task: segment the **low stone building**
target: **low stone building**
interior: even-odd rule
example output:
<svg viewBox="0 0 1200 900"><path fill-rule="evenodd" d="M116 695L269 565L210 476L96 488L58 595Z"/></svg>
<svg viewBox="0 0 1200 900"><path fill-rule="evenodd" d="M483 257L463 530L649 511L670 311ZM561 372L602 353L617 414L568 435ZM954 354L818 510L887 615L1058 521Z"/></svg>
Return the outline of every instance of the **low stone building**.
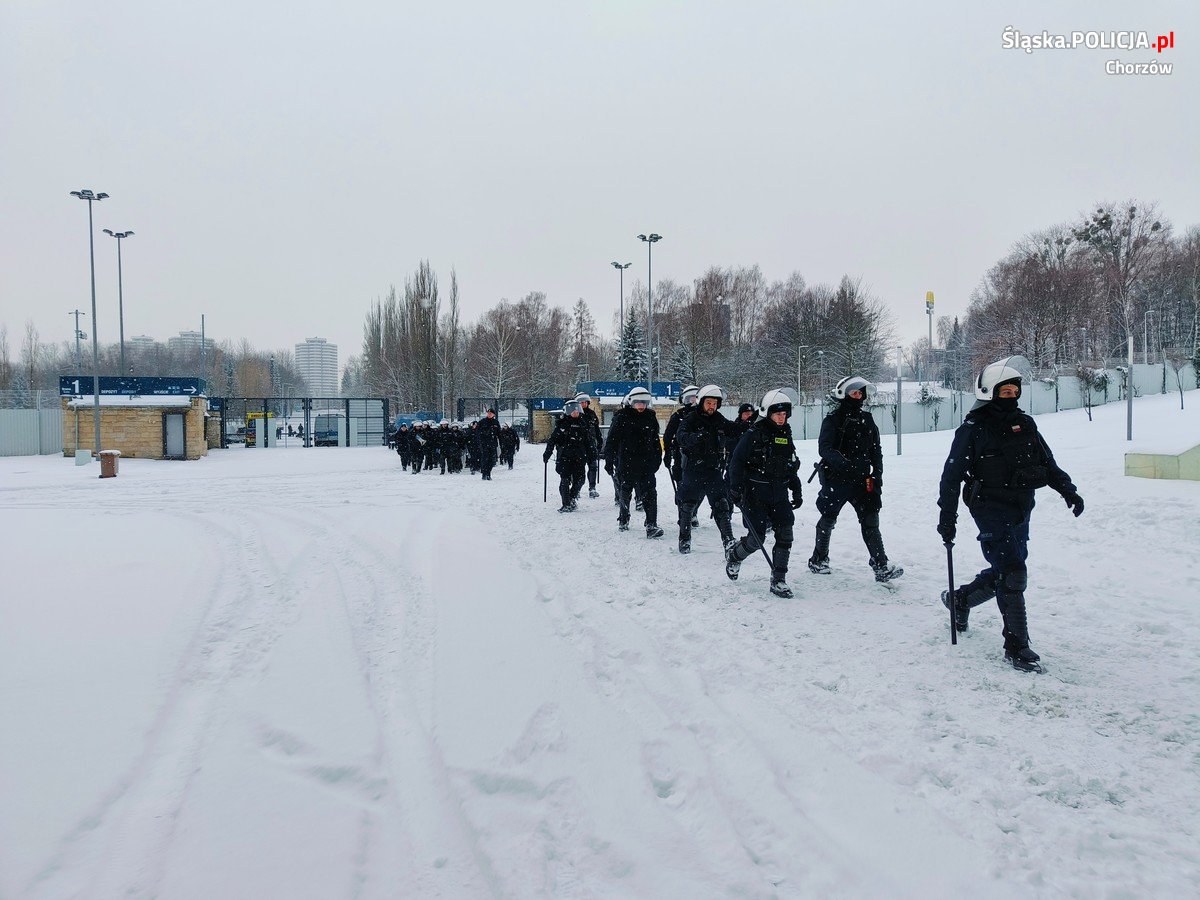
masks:
<svg viewBox="0 0 1200 900"><path fill-rule="evenodd" d="M123 458L176 459L194 460L207 455L209 442L205 432L206 397L102 395L100 399L100 450L119 450ZM64 456L74 457L77 449L94 450L94 398L90 396L66 397L62 398Z"/></svg>

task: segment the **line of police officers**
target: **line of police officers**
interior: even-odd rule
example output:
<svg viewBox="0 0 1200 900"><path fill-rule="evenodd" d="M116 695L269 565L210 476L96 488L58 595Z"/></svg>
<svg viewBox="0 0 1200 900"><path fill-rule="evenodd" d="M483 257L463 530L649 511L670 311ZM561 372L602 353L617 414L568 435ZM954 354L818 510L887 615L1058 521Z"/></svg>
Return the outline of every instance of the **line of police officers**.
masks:
<svg viewBox="0 0 1200 900"><path fill-rule="evenodd" d="M395 446L404 470L411 470L414 474L439 468L441 474L462 472L465 465L472 474L480 473L483 480L491 480L491 473L498 461L512 470L515 454L520 449L520 438L509 424L502 426L497 422L495 409L489 408L484 417L464 427L444 421L435 426L429 423L417 423L411 428L406 424L401 424L394 435Z"/></svg>
<svg viewBox="0 0 1200 900"><path fill-rule="evenodd" d="M661 439L651 396L644 387L627 393L604 441L586 393L568 401L542 455L547 464L556 450L562 514L574 511L586 476L594 499L599 458L616 486L619 531L629 530L631 501L644 511L646 537L654 539L665 534L659 524L656 473L662 465L668 469L677 507L679 553L690 553L698 506L707 499L724 546L726 575L736 581L743 561L764 546L767 531L773 532L770 592L786 599L794 595L786 580L794 536L795 510L803 503L800 466L789 423L793 409L792 396L783 389L768 390L758 408L743 403L733 421L717 413L726 397L717 385L684 388L681 408L673 414ZM938 532L948 548L953 546L960 493L978 528L982 552L988 564L970 583L943 593L942 601L953 613L956 630L967 630L970 609L995 596L1002 616L1005 658L1021 671L1041 671L1038 655L1030 647L1024 593L1028 581L1026 567L1029 520L1036 489L1048 486L1060 494L1076 517L1083 512L1083 502L1068 475L1059 467L1033 419L1016 407L1027 365L1017 356L984 367L976 383L977 404L956 432L940 483ZM904 574L886 555L879 525L884 473L879 429L864 402L873 386L861 376L844 377L830 393L835 405L822 422L814 476L820 479L814 547L807 566L814 575L830 575L829 545L840 513L847 504L854 510L875 580L886 583ZM733 507L741 512L746 535L735 539L731 520Z"/></svg>

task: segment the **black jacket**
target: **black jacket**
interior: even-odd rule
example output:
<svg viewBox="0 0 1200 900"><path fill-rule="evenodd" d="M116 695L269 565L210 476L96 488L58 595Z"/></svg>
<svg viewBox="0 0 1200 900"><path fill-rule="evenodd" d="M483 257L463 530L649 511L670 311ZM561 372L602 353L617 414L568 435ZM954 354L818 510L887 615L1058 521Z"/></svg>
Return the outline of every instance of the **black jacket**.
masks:
<svg viewBox="0 0 1200 900"><path fill-rule="evenodd" d="M1039 487L1048 486L1064 496L1077 492L1069 475L1058 466L1047 444L1038 431L1035 420L1019 410L1005 412L990 402L970 412L956 431L941 478L938 504L943 518L953 520L957 514L960 485L969 510L973 512L991 505L1014 507L1028 512L1035 505L1034 492Z"/></svg>
<svg viewBox="0 0 1200 900"><path fill-rule="evenodd" d="M726 448L734 446L734 424L718 412L705 415L698 404L690 414L683 418L675 437L680 453L685 478L700 480L709 480L720 477L723 473L726 457Z"/></svg>
<svg viewBox="0 0 1200 900"><path fill-rule="evenodd" d="M868 474L872 474L878 484L882 486L882 450L879 430L871 414L859 405L843 401L824 418L818 442L818 450L824 477L835 482L850 483L864 480Z"/></svg>
<svg viewBox="0 0 1200 900"><path fill-rule="evenodd" d="M592 430L582 416L575 418L569 415L563 415L559 419L546 445L546 455L556 449L558 454L558 463L577 462L595 458L596 454Z"/></svg>
<svg viewBox="0 0 1200 900"><path fill-rule="evenodd" d="M495 418L485 418L477 421L474 438L476 449L482 458L496 455L501 426Z"/></svg>
<svg viewBox="0 0 1200 900"><path fill-rule="evenodd" d="M652 409L648 408L639 413L632 409L625 409L618 412L610 427L604 455L605 462L614 466L619 480L626 482L639 482L653 477L662 463L662 453L660 448L658 419Z"/></svg>
<svg viewBox="0 0 1200 900"><path fill-rule="evenodd" d="M673 413L669 420L663 433L663 462L669 465L674 462L678 454L678 449L675 444L677 432L683 420L687 416L695 409L695 405L685 405Z"/></svg>
<svg viewBox="0 0 1200 900"><path fill-rule="evenodd" d="M799 466L789 424L778 426L767 416L757 422L739 441L729 462L727 476L730 489L734 494L744 494L748 488L755 487L770 494L786 496L787 491L801 491L801 482L797 473Z"/></svg>
<svg viewBox="0 0 1200 900"><path fill-rule="evenodd" d="M596 454L593 459L598 458L603 449L603 439L598 416L590 407L582 412L580 418L586 422L591 430Z"/></svg>

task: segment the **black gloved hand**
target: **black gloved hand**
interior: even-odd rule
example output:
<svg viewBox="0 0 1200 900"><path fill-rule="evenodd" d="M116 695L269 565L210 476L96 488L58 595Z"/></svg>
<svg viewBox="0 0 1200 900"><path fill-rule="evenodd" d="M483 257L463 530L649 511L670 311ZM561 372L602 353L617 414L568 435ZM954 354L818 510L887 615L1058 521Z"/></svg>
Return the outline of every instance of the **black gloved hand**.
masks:
<svg viewBox="0 0 1200 900"><path fill-rule="evenodd" d="M1063 494L1063 499L1072 512L1075 517L1079 517L1084 510L1084 501L1078 493L1074 492Z"/></svg>
<svg viewBox="0 0 1200 900"><path fill-rule="evenodd" d="M613 462L610 460L605 462L604 467L605 472L611 477L614 475L615 467Z"/></svg>
<svg viewBox="0 0 1200 900"><path fill-rule="evenodd" d="M543 459L544 463L548 463L552 455L552 450L548 448L543 454Z"/></svg>
<svg viewBox="0 0 1200 900"><path fill-rule="evenodd" d="M937 527L937 532L942 536L945 543L952 544L956 536L956 524L954 520L946 519L942 519Z"/></svg>
<svg viewBox="0 0 1200 900"><path fill-rule="evenodd" d="M791 492L791 509L797 509L803 505L803 500L801 490L795 487Z"/></svg>
<svg viewBox="0 0 1200 900"><path fill-rule="evenodd" d="M742 506L743 500L743 493L739 490L730 490L730 498L733 505L739 508Z"/></svg>

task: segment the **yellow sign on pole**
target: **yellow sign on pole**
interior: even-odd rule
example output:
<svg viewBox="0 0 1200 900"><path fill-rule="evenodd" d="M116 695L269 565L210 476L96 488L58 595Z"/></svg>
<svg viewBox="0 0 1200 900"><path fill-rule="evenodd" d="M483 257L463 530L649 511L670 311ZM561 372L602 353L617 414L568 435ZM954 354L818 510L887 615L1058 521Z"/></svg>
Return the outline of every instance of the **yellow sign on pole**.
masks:
<svg viewBox="0 0 1200 900"><path fill-rule="evenodd" d="M934 305L934 291L927 291L925 298L927 305L931 307Z"/></svg>

